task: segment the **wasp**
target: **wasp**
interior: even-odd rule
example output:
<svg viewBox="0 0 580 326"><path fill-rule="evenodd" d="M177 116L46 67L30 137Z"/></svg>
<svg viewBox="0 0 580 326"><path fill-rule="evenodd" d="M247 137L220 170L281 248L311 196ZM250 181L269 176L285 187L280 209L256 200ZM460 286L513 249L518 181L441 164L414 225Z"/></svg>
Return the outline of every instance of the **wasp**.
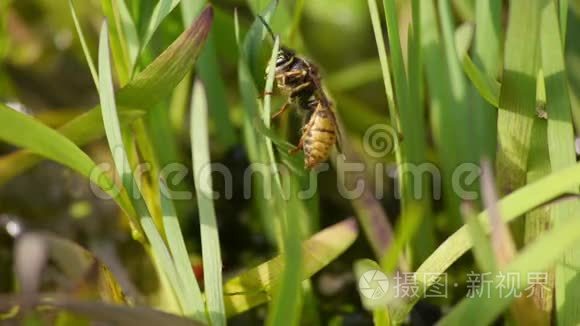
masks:
<svg viewBox="0 0 580 326"><path fill-rule="evenodd" d="M289 98L277 113L273 115L272 119L278 117L293 105L305 111L305 117L302 129L302 135L298 144L290 153L295 154L303 149L305 157L305 168L310 169L327 160L335 143L340 151L340 132L336 117L332 109L332 104L328 99L320 83L321 79L318 68L307 60L299 56L291 49L281 46L277 54L275 66L275 79L277 87ZM258 16L270 34L273 40L275 38L274 33L262 17ZM268 74L268 68L265 73Z"/></svg>

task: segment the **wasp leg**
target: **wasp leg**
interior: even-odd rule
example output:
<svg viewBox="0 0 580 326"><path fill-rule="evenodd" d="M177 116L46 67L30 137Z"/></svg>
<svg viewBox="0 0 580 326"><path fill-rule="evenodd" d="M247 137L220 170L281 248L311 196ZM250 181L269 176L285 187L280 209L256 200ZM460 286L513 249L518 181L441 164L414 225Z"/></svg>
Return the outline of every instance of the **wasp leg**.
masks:
<svg viewBox="0 0 580 326"><path fill-rule="evenodd" d="M282 114L289 108L290 104L289 102L286 102L279 111L274 114L271 118L271 119L275 119L276 118L280 115Z"/></svg>
<svg viewBox="0 0 580 326"><path fill-rule="evenodd" d="M289 154L293 155L300 151L303 148L304 140L306 136L310 131L313 121L314 120L310 120L308 124L302 128L303 133L297 146L293 149L289 150Z"/></svg>
<svg viewBox="0 0 580 326"><path fill-rule="evenodd" d="M258 97L258 99L262 99L267 95L273 95L273 92L265 92L261 93Z"/></svg>
<svg viewBox="0 0 580 326"><path fill-rule="evenodd" d="M287 152L291 155L294 155L300 151L301 149L302 151L303 145L303 141L301 140L297 146L293 149L292 149Z"/></svg>
<svg viewBox="0 0 580 326"><path fill-rule="evenodd" d="M311 82L306 82L304 83L299 85L293 89L290 95L290 97L296 97L299 92L308 87L311 85Z"/></svg>

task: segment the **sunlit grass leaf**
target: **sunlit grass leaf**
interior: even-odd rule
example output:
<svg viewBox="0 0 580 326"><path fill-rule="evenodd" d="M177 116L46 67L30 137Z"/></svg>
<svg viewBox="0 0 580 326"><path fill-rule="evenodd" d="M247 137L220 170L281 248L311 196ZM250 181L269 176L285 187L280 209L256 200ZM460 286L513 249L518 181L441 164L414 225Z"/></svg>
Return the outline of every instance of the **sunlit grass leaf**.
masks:
<svg viewBox="0 0 580 326"><path fill-rule="evenodd" d="M243 118L243 140L251 163L265 171L262 176L252 178L256 185L252 191L260 196L254 203L258 211L261 222L270 241L275 241L279 248L283 248L281 216L281 209L275 207L278 201L265 199L263 194L271 190L274 182L270 171L270 158L266 144L266 138L259 134L254 126L254 120L262 116L263 112L258 99L259 95L257 85L257 80L263 80L263 76L258 79L253 76L250 68L253 63L257 67L260 58L255 57L260 53L265 28L259 19L255 19L242 43L239 37L239 27L236 13L234 18L236 39L239 51L238 66L238 81L244 113ZM276 7L277 1L272 0L262 15L267 23ZM260 67L259 72L263 73L264 69Z"/></svg>
<svg viewBox="0 0 580 326"><path fill-rule="evenodd" d="M524 185L526 181L527 162L531 139L531 133L535 111L536 76L538 71L537 60L539 40L541 1L514 0L510 4L509 23L506 38L503 80L500 95L500 109L498 113L498 143L500 147L497 156L497 165L499 189L500 195L508 193Z"/></svg>
<svg viewBox="0 0 580 326"><path fill-rule="evenodd" d="M499 210L503 213L502 217L505 223L509 222L537 207L568 192L570 188L580 185L580 163L576 165L550 175L524 187L515 191L501 200L498 204ZM445 271L472 246L469 233L465 225L444 241L427 260L423 262L416 272L417 276L417 280L422 280L421 275L425 273L442 273ZM417 298L409 300L399 311L392 312L393 320L403 320L412 307L416 303ZM479 214L477 218L487 232L489 229L487 210ZM428 283L426 284L421 284L421 287L428 287L432 284Z"/></svg>
<svg viewBox="0 0 580 326"><path fill-rule="evenodd" d="M550 162L552 172L558 171L576 163L576 159L570 99L568 91L568 84L566 75L563 50L564 38L560 36L558 13L555 1L549 1L542 11L541 45L542 59L542 67L545 78L546 94L546 112L548 112L547 137ZM555 272L556 278L556 302L557 314L556 318L559 324L580 324L580 313L577 308L580 297L580 289L579 272L577 268L571 267L580 265L580 251L577 247L566 252L561 262L557 263ZM580 211L580 203L576 201L559 203L551 210L554 226L558 227L575 218L575 214ZM569 189L571 193L578 193L578 185ZM565 25L566 17L560 17L560 23ZM560 6L568 7L566 2L560 2Z"/></svg>
<svg viewBox="0 0 580 326"><path fill-rule="evenodd" d="M128 54L129 64L129 68L132 70L138 57L140 44L136 26L134 22L125 0L117 0L117 5L120 17L120 23L125 37Z"/></svg>
<svg viewBox="0 0 580 326"><path fill-rule="evenodd" d="M142 39L140 50L141 52L147 46L153 36L153 35L165 17L179 4L181 0L160 0L156 5L149 20L145 33Z"/></svg>
<svg viewBox="0 0 580 326"><path fill-rule="evenodd" d="M246 63L252 77L259 87L261 87L263 78L263 69L261 65L262 54L261 50L264 37L267 33L266 29L261 20L255 19L245 37L242 50L245 57ZM269 22L275 11L278 4L279 0L271 0L266 8L261 14L265 21Z"/></svg>
<svg viewBox="0 0 580 326"><path fill-rule="evenodd" d="M470 241L472 244L472 249L476 263L482 271L493 271L497 269L496 266L492 247L488 238L485 230L477 217L477 215L472 205L465 203L463 203L461 211L470 236Z"/></svg>
<svg viewBox="0 0 580 326"><path fill-rule="evenodd" d="M495 183L492 174L492 168L489 161L484 160L482 163L482 181L481 185L482 189L483 201L490 219L489 221L491 237L491 243L498 268L503 268L512 260L516 253L515 243L506 224L503 221L497 205L498 197L495 187Z"/></svg>
<svg viewBox="0 0 580 326"><path fill-rule="evenodd" d="M167 96L177 85L194 65L198 54L203 46L212 22L212 9L208 6L193 25L187 30L165 51L150 64L145 70L140 73L127 85L117 92L117 98L121 111L119 116L124 126L140 116L139 114L125 114L128 108L134 112L146 112L151 108L152 104ZM77 145L84 145L101 137L104 133L100 108L97 107L71 121L59 129L60 133ZM21 151L6 157L0 161L0 165L7 167L0 170L0 184L4 183L11 178L25 171L42 160L30 152Z"/></svg>
<svg viewBox="0 0 580 326"><path fill-rule="evenodd" d="M172 200L167 197L171 194L162 179L160 182L160 189L161 205L163 213L163 224L169 249L171 253L177 272L179 278L184 289L184 299L187 300L183 308L185 316L194 316L196 320L204 321L206 319L205 314L205 304L196 278L193 271L177 215Z"/></svg>
<svg viewBox="0 0 580 326"><path fill-rule="evenodd" d="M377 80L380 80L383 75L381 68L381 62L374 58L369 60L347 66L342 70L326 77L325 82L330 89L334 92L343 92L355 89Z"/></svg>
<svg viewBox="0 0 580 326"><path fill-rule="evenodd" d="M103 118L107 139L118 174L126 191L131 194L130 199L140 220L141 226L151 247L153 258L162 270L178 300L182 309L187 301L185 297L183 286L179 278L170 254L160 233L157 228L137 182L131 169L122 136L114 92L109 53L109 44L107 24L104 23L100 33L99 50L99 60L98 65L100 90L99 95Z"/></svg>
<svg viewBox="0 0 580 326"><path fill-rule="evenodd" d="M482 0L476 2L475 33L475 44L472 52L474 64L472 66L470 57L460 55L459 57L463 64L464 71L481 96L490 103L494 103L498 105L488 104L474 95L475 91L471 90L471 99L473 107L474 121L476 121L476 130L480 157L485 156L493 162L495 161L497 146L497 109L499 102L499 86L496 81L500 68L500 64L503 38L502 11L502 3L494 0ZM482 68L481 78L474 75L478 73L474 67ZM482 90L485 84L488 84L490 92Z"/></svg>
<svg viewBox="0 0 580 326"><path fill-rule="evenodd" d="M77 34L79 38L83 52L93 79L96 88L98 88L98 75L96 70L95 65L86 42L83 31L79 22L73 2L73 0L69 0L68 4L70 9L73 20Z"/></svg>
<svg viewBox="0 0 580 326"><path fill-rule="evenodd" d="M222 280L222 263L218 229L214 207L211 174L211 164L209 148L208 121L208 112L207 101L204 88L201 82L197 81L193 89L191 109L191 141L194 177L200 221L203 265L204 271L204 286L207 303L207 308L210 320L213 325L226 325L226 320Z"/></svg>
<svg viewBox="0 0 580 326"><path fill-rule="evenodd" d="M131 214L132 208L130 204L125 196L116 196L115 187L113 183L104 172L100 170L87 154L85 153L72 142L58 132L44 125L33 118L9 108L0 103L0 120L4 123L0 131L0 139L6 142L28 150L23 152L27 155L35 154L62 164L76 171L97 185L106 192L110 194L112 198L116 200L126 213ZM21 130L26 130L25 134Z"/></svg>
<svg viewBox="0 0 580 326"><path fill-rule="evenodd" d="M283 191L281 176L277 164L271 139L264 137L267 152L269 161L277 188L277 203L279 208L284 211L281 215L282 235L284 245L283 251L286 267L283 272L281 282L274 294L273 302L267 323L269 325L278 325L282 324L297 325L299 320L302 288L301 290L301 260L300 245L301 235L299 221L299 217L307 218L302 205L303 201L297 199L298 189L293 189L290 200L284 200L281 195ZM268 73L265 86L262 118L265 125L269 128L271 117L271 95L273 88L276 71L276 60L280 46L280 38L276 37L268 65ZM286 176L285 181L290 184L294 181L299 184L296 176Z"/></svg>
<svg viewBox="0 0 580 326"><path fill-rule="evenodd" d="M529 284L529 275L548 268L554 263L570 248L580 241L580 216L577 211L570 219L547 232L534 242L526 247L524 251L505 267L501 271L518 275L519 284L512 285L519 290L525 289ZM465 299L452 309L453 310L440 321L441 325L490 325L514 299L514 291L501 293L500 278L495 277L491 279L489 298L488 295Z"/></svg>
<svg viewBox="0 0 580 326"><path fill-rule="evenodd" d="M226 304L228 315L234 315L239 314L267 301L271 300L272 292L282 279L282 272L285 266L283 255L279 255L273 259L241 274L228 281L224 286ZM351 218L320 231L312 237L302 243L302 279L307 279L331 262L348 248L358 236L358 229L355 221Z"/></svg>
<svg viewBox="0 0 580 326"><path fill-rule="evenodd" d="M457 55L462 63L463 71L477 90L480 96L490 104L497 108L499 104L500 83L493 79L492 79L474 63L470 57L468 52L471 41L470 40L473 35L473 26L469 24L464 24L455 32L455 41L457 45Z"/></svg>
<svg viewBox="0 0 580 326"><path fill-rule="evenodd" d="M116 75L121 85L125 85L131 79L131 72L129 56L125 35L122 30L121 17L116 4L116 0L100 0L102 10L107 19L109 25L111 45L110 46L112 55L114 59L112 62L115 66Z"/></svg>

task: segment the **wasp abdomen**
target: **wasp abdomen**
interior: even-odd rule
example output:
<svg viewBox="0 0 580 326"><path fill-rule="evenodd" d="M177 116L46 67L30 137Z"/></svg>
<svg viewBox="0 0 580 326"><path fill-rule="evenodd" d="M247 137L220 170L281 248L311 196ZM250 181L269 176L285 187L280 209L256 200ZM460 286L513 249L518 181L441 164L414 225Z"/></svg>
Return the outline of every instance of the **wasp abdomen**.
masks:
<svg viewBox="0 0 580 326"><path fill-rule="evenodd" d="M305 155L305 164L307 168L311 168L322 162L327 160L336 141L336 126L333 118L327 110L318 108L313 114L310 122L305 131L303 147Z"/></svg>

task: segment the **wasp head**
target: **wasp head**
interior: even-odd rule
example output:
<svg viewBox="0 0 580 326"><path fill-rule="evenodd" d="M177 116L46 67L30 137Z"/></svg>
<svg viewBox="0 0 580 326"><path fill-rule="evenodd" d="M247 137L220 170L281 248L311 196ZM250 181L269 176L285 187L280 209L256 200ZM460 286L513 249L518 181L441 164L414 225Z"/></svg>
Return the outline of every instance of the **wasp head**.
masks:
<svg viewBox="0 0 580 326"><path fill-rule="evenodd" d="M277 68L288 65L293 59L295 55L294 51L284 47L281 47L277 54L276 65Z"/></svg>

